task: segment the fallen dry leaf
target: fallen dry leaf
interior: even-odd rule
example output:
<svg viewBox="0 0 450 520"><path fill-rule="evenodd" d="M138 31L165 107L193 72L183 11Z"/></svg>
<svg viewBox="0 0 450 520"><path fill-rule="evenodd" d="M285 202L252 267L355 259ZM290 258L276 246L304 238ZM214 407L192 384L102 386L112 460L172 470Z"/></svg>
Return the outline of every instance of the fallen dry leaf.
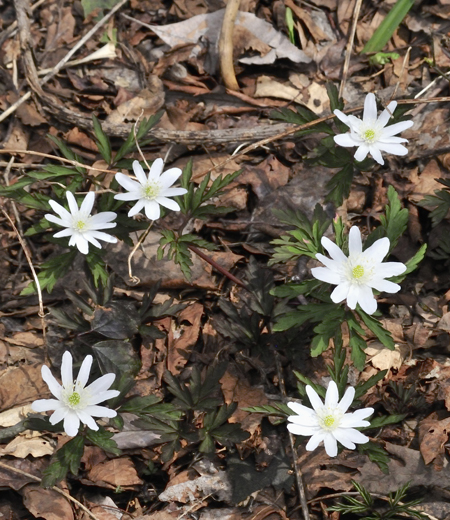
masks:
<svg viewBox="0 0 450 520"><path fill-rule="evenodd" d="M387 349L382 343L375 341L369 343L365 351L367 357L367 361L371 363L376 368L380 370L389 370L392 368L399 369L410 352L409 348L405 345L396 343L394 350Z"/></svg>
<svg viewBox="0 0 450 520"><path fill-rule="evenodd" d="M45 456L46 455L52 455L56 449L49 441L42 438L39 432L31 432L25 433L17 436L8 444L4 447L0 449L0 456L11 455L17 458L24 458L30 455L36 458Z"/></svg>
<svg viewBox="0 0 450 520"><path fill-rule="evenodd" d="M426 465L435 460L434 466L437 471L439 471L443 468L445 449L444 445L447 442L450 431L450 417L443 420L438 420L438 414L434 412L419 423L419 433L420 451Z"/></svg>
<svg viewBox="0 0 450 520"><path fill-rule="evenodd" d="M127 457L120 457L122 458L113 459L95 466L89 471L88 476L89 480L98 486L114 489L120 486L125 489L134 486L142 484L142 480L138 477L137 472L131 459Z"/></svg>
<svg viewBox="0 0 450 520"><path fill-rule="evenodd" d="M30 402L39 398L45 398L50 395L46 383L42 380L41 373L41 365L22 365L18 367L9 367L0 374L0 410L5 410L21 404Z"/></svg>
<svg viewBox="0 0 450 520"><path fill-rule="evenodd" d="M261 423L262 417L260 414L252 414L243 410L244 407L260 406L269 403L262 387L256 386L251 386L246 378L239 374L232 373L228 370L220 380L225 401L228 405L233 402L238 402L238 408L230 418L228 422L240 422L243 429L253 434Z"/></svg>
<svg viewBox="0 0 450 520"><path fill-rule="evenodd" d="M169 332L168 342L167 365L168 370L174 375L179 374L189 359L191 352L197 341L199 335L201 319L203 314L203 304L195 303L185 308L179 315L177 320L180 324L179 328L174 329L175 321L172 321L172 326ZM182 322L188 322L188 325Z"/></svg>
<svg viewBox="0 0 450 520"><path fill-rule="evenodd" d="M38 484L29 484L22 491L25 507L37 518L43 518L46 520L72 520L74 519L72 508L68 500L58 493L50 489L44 489Z"/></svg>

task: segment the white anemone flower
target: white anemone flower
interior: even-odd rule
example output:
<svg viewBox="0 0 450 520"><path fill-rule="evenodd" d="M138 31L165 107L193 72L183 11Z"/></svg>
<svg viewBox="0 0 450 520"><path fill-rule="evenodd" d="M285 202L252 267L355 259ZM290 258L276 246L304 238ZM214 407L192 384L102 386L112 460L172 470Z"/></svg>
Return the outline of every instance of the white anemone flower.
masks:
<svg viewBox="0 0 450 520"><path fill-rule="evenodd" d="M354 399L355 391L353 387L348 387L340 403L338 389L336 383L332 380L328 386L324 404L314 389L310 385L306 386L306 391L313 409L292 401L286 404L297 414L288 417L289 423L287 427L292 434L311 437L306 446L306 451L314 451L323 440L327 456L334 457L338 454L337 441L349 449L355 449L355 444L363 444L369 441L368 437L354 428L370 426L370 422L363 420L374 412L373 408L360 409L352 413L346 413Z"/></svg>
<svg viewBox="0 0 450 520"><path fill-rule="evenodd" d="M62 385L58 383L47 366L43 365L41 371L43 379L56 399L45 399L34 401L31 406L34 411L43 412L55 410L50 417L50 422L53 426L64 419L64 430L68 436L75 437L78 433L80 421L96 432L99 428L93 417L112 418L116 416L117 412L104 406L97 406L102 402L118 396L120 392L116 390L109 390L115 379L115 374L109 373L102 376L87 386L93 359L91 355L86 356L82 364L76 381L73 380L72 357L67 350L62 357L61 373Z"/></svg>
<svg viewBox="0 0 450 520"><path fill-rule="evenodd" d="M402 156L408 153L407 148L400 143L408 142L407 139L396 137L396 135L414 125L413 121L406 121L386 126L397 105L397 101L392 101L379 117L377 117L377 108L375 95L372 93L368 93L365 99L363 116L362 120L352 115L347 115L339 110L334 110L334 114L345 124L350 127L350 132L343 134L335 135L334 140L337 144L344 147L358 147L354 156L357 161L363 161L369 153L377 163L384 165L381 151L396 155Z"/></svg>
<svg viewBox="0 0 450 520"><path fill-rule="evenodd" d="M113 228L117 223L110 222L116 218L117 214L113 212L101 212L95 215L90 215L94 204L95 196L94 192L88 192L79 209L74 195L68 190L66 194L70 212L58 203L52 200L48 201L53 210L60 217L57 217L52 214L46 214L45 217L48 221L66 228L56 233L53 237L57 238L70 236L69 246L76 246L81 253L87 254L89 250L89 242L95 246L101 248L100 240L111 243L117 243L117 238L98 230Z"/></svg>
<svg viewBox="0 0 450 520"><path fill-rule="evenodd" d="M128 217L132 217L137 214L144 208L147 219L154 220L160 219L160 205L174 211L180 211L180 207L178 203L168 197L178 196L187 193L187 189L171 187L182 174L182 170L178 168L172 168L163 173L164 161L159 157L153 163L147 176L138 161L133 161L133 170L138 182L119 172L115 176L118 183L129 192L128 193L118 194L113 198L124 201L131 201L138 200L128 213Z"/></svg>
<svg viewBox="0 0 450 520"><path fill-rule="evenodd" d="M348 258L339 247L326 237L322 237L321 242L331 257L330 259L319 253L315 257L326 266L311 269L312 275L317 279L337 286L331 294L331 298L334 303L339 303L346 299L349 309L355 309L357 303L368 314L373 314L377 308L377 303L372 289L389 293L395 293L399 291L401 286L385 279L391 277L399 275L405 272L406 266L399 262L382 262L388 253L390 245L390 240L386 236L374 242L370 247L363 251L360 230L354 226L349 230L349 254Z"/></svg>

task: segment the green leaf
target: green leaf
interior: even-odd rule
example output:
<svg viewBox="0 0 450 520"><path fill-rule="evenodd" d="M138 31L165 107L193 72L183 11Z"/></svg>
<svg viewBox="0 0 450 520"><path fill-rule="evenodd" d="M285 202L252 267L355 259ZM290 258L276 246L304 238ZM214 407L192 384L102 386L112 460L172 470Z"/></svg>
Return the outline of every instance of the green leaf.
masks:
<svg viewBox="0 0 450 520"><path fill-rule="evenodd" d="M105 451L117 456L121 455L121 450L117 446L116 442L112 438L115 433L107 431L102 427L100 426L98 431L95 431L88 428L87 430L86 437L90 442L101 448Z"/></svg>
<svg viewBox="0 0 450 520"><path fill-rule="evenodd" d="M73 475L77 475L81 459L84 449L84 437L80 435L75 437L65 444L53 455L51 464L43 471L43 478L41 484L44 487L52 487L58 482L65 478L69 470Z"/></svg>
<svg viewBox="0 0 450 520"><path fill-rule="evenodd" d="M349 196L354 174L354 167L352 163L346 165L329 180L325 188L328 190L325 200L333 203L337 207L341 206L344 200Z"/></svg>
<svg viewBox="0 0 450 520"><path fill-rule="evenodd" d="M101 250L91 246L89 253L84 256L88 267L93 277L94 283L97 289L100 285L104 287L108 284L109 276L107 270L106 264L103 260Z"/></svg>
<svg viewBox="0 0 450 520"><path fill-rule="evenodd" d="M398 423L404 420L407 416L407 414L391 414L393 415L376 417L370 421L370 426L365 427L361 429L379 428L387 425L392 424Z"/></svg>
<svg viewBox="0 0 450 520"><path fill-rule="evenodd" d="M95 309L91 326L92 330L112 339L131 339L138 331L139 324L137 311L131 302L111 302L106 306Z"/></svg>
<svg viewBox="0 0 450 520"><path fill-rule="evenodd" d="M388 372L387 368L386 370L383 370L372 376L364 383L358 383L355 389L355 399L358 399L367 393L368 390L374 386L385 377Z"/></svg>
<svg viewBox="0 0 450 520"><path fill-rule="evenodd" d="M244 407L240 409L251 413L258 413L263 414L266 416L273 416L286 417L292 414L292 410L286 405L282 403L277 403L273 405L263 405L251 407Z"/></svg>
<svg viewBox="0 0 450 520"><path fill-rule="evenodd" d="M41 269L37 276L41 290L46 290L49 294L52 291L57 281L65 275L66 275L72 265L77 253L76 248L71 251L57 256L43 263L40 268ZM36 286L33 280L26 288L22 290L21 295L36 294Z"/></svg>
<svg viewBox="0 0 450 520"><path fill-rule="evenodd" d="M385 46L397 28L406 16L409 11L414 4L416 0L398 0L378 27L375 32L364 47L361 53L377 52L382 51Z"/></svg>
<svg viewBox="0 0 450 520"><path fill-rule="evenodd" d="M141 363L138 356L130 343L124 341L114 340L96 342L92 347L92 350L100 366L102 373L114 373L119 377L123 374L134 376L140 371Z"/></svg>
<svg viewBox="0 0 450 520"><path fill-rule="evenodd" d="M75 153L61 140L51 134L47 134L47 138L51 140L59 149L62 153L65 158L71 160L83 163L82 158ZM84 174L86 173L86 169L80 166L73 166L79 173Z"/></svg>
<svg viewBox="0 0 450 520"><path fill-rule="evenodd" d="M383 328L380 322L375 318L367 314L361 309L357 307L356 312L359 315L366 326L368 328L372 331L382 344L390 350L395 350L395 344L390 332Z"/></svg>
<svg viewBox="0 0 450 520"><path fill-rule="evenodd" d="M343 110L344 106L343 98L339 98L338 90L334 83L330 82L327 82L326 86L327 92L330 102L330 106L331 112L335 112L333 111L337 109L339 110Z"/></svg>
<svg viewBox="0 0 450 520"><path fill-rule="evenodd" d="M92 115L94 132L96 139L96 143L101 154L103 158L108 165L111 164L111 145L110 141L108 137L104 132L99 121L95 115ZM105 0L100 1L105 2Z"/></svg>
<svg viewBox="0 0 450 520"><path fill-rule="evenodd" d="M91 13L95 12L97 13L97 17L100 18L103 16L103 10L109 10L119 3L120 0L80 0L84 11L85 20Z"/></svg>
<svg viewBox="0 0 450 520"><path fill-rule="evenodd" d="M161 110L149 118L144 118L137 129L136 136L137 141L140 142L141 147L144 143L140 141L146 136L150 129L158 123L165 111ZM134 130L132 129L126 140L120 148L114 157L113 162L115 166L123 157L129 153L133 152L136 148L134 133Z"/></svg>

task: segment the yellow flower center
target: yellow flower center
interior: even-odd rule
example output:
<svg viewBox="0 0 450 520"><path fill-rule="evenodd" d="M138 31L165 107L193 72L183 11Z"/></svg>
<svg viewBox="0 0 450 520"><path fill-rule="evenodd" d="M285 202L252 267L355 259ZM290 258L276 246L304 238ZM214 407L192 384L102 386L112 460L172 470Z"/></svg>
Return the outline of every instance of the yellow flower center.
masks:
<svg viewBox="0 0 450 520"><path fill-rule="evenodd" d="M85 230L86 224L86 222L85 221L80 219L81 220L76 221L73 226L76 230L82 232L84 228Z"/></svg>
<svg viewBox="0 0 450 520"><path fill-rule="evenodd" d="M359 279L364 276L364 268L360 265L356 265L352 270L352 274L355 279Z"/></svg>
<svg viewBox="0 0 450 520"><path fill-rule="evenodd" d="M157 183L149 183L143 187L143 194L146 199L151 200L155 199L159 194L160 190L161 189L159 184Z"/></svg>
<svg viewBox="0 0 450 520"><path fill-rule="evenodd" d="M375 138L375 131L372 129L368 129L363 132L363 139L367 142L372 142Z"/></svg>
<svg viewBox="0 0 450 520"><path fill-rule="evenodd" d="M73 407L74 407L80 404L81 398L80 394L76 392L73 392L68 398L68 404Z"/></svg>
<svg viewBox="0 0 450 520"><path fill-rule="evenodd" d="M324 417L323 421L324 425L328 428L330 428L334 425L335 421L335 417L332 415L328 415Z"/></svg>

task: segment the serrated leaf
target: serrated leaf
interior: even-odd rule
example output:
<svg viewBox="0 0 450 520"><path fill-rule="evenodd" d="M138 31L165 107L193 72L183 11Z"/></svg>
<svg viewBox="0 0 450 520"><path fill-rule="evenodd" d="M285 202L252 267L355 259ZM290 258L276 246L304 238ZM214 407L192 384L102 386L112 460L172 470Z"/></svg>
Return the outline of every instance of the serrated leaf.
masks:
<svg viewBox="0 0 450 520"><path fill-rule="evenodd" d="M115 339L131 339L138 331L139 323L137 311L131 302L112 302L106 307L99 307L95 309L91 326L93 330L103 335L108 338Z"/></svg>
<svg viewBox="0 0 450 520"><path fill-rule="evenodd" d="M92 346L92 350L98 362L103 373L115 373L119 378L123 374L134 376L139 372L141 365L139 357L130 343L124 341L114 340L110 340L106 341L98 342Z"/></svg>
<svg viewBox="0 0 450 520"><path fill-rule="evenodd" d="M88 428L86 434L86 438L92 443L101 448L105 451L113 454L114 455L119 456L122 452L117 446L116 442L112 438L115 433L106 431L103 427L99 427L99 431L95 431Z"/></svg>
<svg viewBox="0 0 450 520"><path fill-rule="evenodd" d="M368 328L372 331L382 344L390 350L395 350L395 344L390 332L383 328L380 322L375 318L367 314L359 308L357 308L356 311L363 321L367 328Z"/></svg>

